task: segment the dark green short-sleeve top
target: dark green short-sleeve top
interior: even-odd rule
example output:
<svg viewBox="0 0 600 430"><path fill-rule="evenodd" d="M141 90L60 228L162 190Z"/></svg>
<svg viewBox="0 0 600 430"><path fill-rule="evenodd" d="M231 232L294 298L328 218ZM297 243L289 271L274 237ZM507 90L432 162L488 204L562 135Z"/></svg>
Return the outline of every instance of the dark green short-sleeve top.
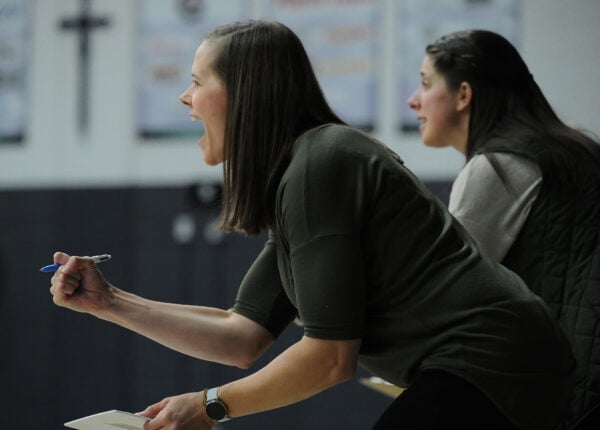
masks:
<svg viewBox="0 0 600 430"><path fill-rule="evenodd" d="M540 429L557 422L570 393L572 358L564 336L540 299L531 293L516 275L480 255L476 245L444 207L389 149L369 136L346 126L327 125L308 131L295 145L291 162L280 183L276 205L276 226L263 250L242 282L234 310L263 325L276 336L297 314L302 319L306 336L324 339L362 339L359 362L375 374L400 386L407 387L418 369L433 368L443 369L469 380L483 391L516 423L526 428Z"/></svg>

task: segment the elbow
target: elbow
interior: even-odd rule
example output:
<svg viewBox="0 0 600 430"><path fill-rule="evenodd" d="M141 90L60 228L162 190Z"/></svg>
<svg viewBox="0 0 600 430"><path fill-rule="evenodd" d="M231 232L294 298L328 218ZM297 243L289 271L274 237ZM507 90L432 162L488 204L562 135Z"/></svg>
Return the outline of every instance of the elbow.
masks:
<svg viewBox="0 0 600 430"><path fill-rule="evenodd" d="M303 337L302 343L308 348L309 354L313 356L310 361L314 363L316 368L321 368L321 381L323 390L354 378L356 372L359 352L361 343L359 339L343 341L320 340L307 337Z"/></svg>
<svg viewBox="0 0 600 430"><path fill-rule="evenodd" d="M243 370L247 370L247 369L251 368L256 361L258 357L253 357L249 355L248 356L244 355L240 355L237 359L233 364L236 367Z"/></svg>
<svg viewBox="0 0 600 430"><path fill-rule="evenodd" d="M322 377L322 388L326 389L350 380L353 379L356 373L356 361L346 360L348 359L336 360L329 361L329 365L324 369L326 369Z"/></svg>
<svg viewBox="0 0 600 430"><path fill-rule="evenodd" d="M251 368L254 364L263 354L265 350L269 347L272 342L270 342L265 339L261 341L247 342L241 347L237 349L237 353L233 361L232 365L241 369L245 370Z"/></svg>
<svg viewBox="0 0 600 430"><path fill-rule="evenodd" d="M227 359L227 364L244 370L250 368L258 360L274 341L272 334L266 329L258 324L253 322L242 316L230 311L229 314L229 320L232 328L230 331L231 336L220 346L224 348L223 354Z"/></svg>
<svg viewBox="0 0 600 430"><path fill-rule="evenodd" d="M356 373L356 361L351 363L340 363L332 369L331 375L332 385L339 384L353 379Z"/></svg>
<svg viewBox="0 0 600 430"><path fill-rule="evenodd" d="M354 378L356 375L356 365L355 365L344 374L341 377L340 383L341 382L345 382L354 379Z"/></svg>

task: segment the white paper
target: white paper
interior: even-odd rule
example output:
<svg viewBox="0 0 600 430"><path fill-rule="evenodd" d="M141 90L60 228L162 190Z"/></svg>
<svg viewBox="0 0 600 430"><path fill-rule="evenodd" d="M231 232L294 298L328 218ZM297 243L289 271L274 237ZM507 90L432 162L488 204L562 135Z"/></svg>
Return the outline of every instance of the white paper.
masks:
<svg viewBox="0 0 600 430"><path fill-rule="evenodd" d="M110 410L71 421L64 424L67 427L82 430L142 430L145 422L149 420L148 418L130 413L117 410Z"/></svg>

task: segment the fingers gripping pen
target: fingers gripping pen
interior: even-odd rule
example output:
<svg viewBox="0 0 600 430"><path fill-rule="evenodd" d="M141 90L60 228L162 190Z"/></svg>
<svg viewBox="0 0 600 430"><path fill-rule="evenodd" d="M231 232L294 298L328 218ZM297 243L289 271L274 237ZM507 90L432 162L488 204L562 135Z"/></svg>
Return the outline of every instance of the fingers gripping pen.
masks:
<svg viewBox="0 0 600 430"><path fill-rule="evenodd" d="M90 257L90 258L93 262L97 264L112 259L111 255L107 254L101 254L103 255L98 255ZM57 270L60 266L61 265L57 263L53 263L55 264L48 265L41 268L40 269L41 272L53 272Z"/></svg>

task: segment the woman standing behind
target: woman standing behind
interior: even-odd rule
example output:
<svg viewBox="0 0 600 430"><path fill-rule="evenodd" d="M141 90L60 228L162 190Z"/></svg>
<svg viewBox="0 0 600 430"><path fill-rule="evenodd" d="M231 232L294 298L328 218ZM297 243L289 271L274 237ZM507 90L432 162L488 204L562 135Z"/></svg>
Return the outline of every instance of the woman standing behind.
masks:
<svg viewBox="0 0 600 430"><path fill-rule="evenodd" d="M600 429L600 145L587 135L564 124L553 111L518 52L504 37L490 31L470 30L448 34L427 46L421 70L421 85L407 102L417 113L424 145L435 147L452 146L466 155L467 163L454 181L449 203L450 211L478 242L484 252L521 276L532 290L550 305L570 341L578 363L576 392L569 423L572 429Z"/></svg>

